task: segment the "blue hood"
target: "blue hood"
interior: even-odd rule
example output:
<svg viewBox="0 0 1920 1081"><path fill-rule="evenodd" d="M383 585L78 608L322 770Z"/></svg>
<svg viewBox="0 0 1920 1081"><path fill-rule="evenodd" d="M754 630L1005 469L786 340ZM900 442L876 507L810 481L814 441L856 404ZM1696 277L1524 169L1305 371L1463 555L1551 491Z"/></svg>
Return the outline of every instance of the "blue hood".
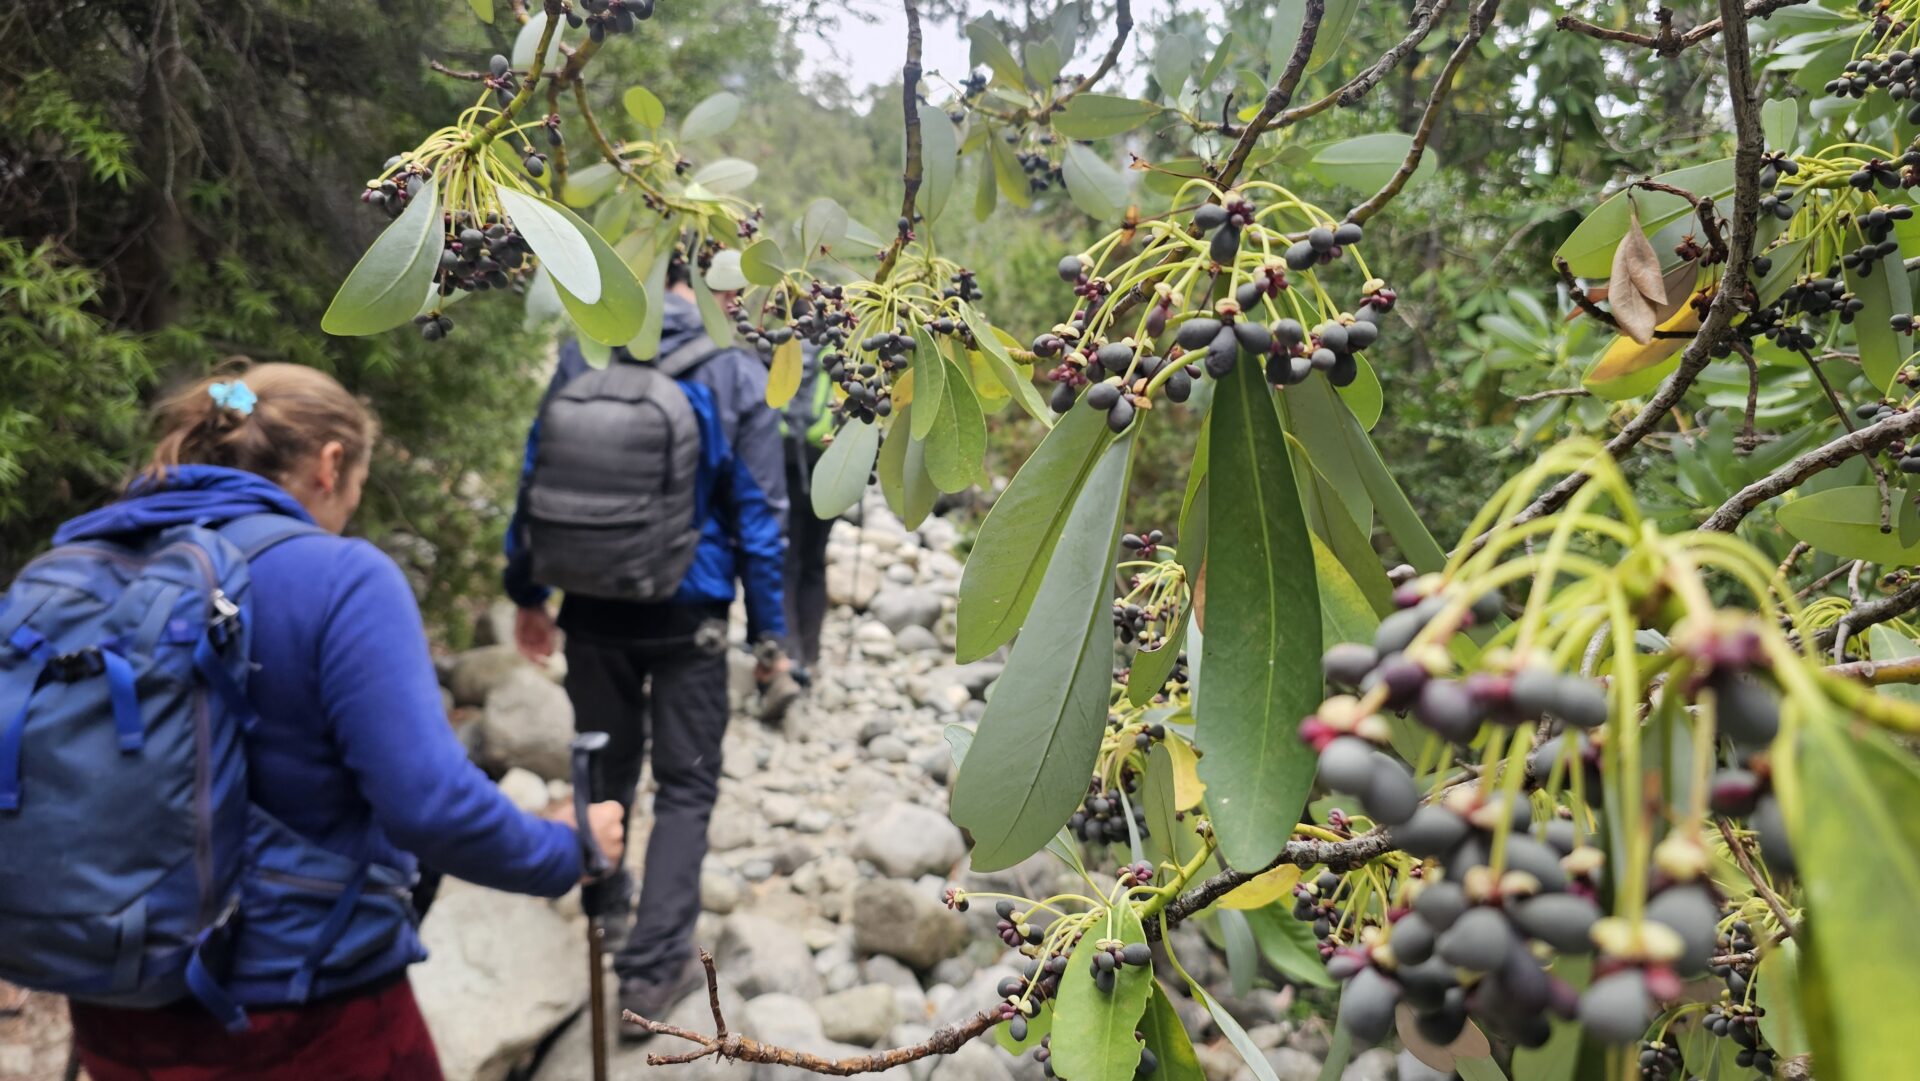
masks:
<svg viewBox="0 0 1920 1081"><path fill-rule="evenodd" d="M265 477L242 470L216 466L190 465L171 470L164 482L138 481L123 499L64 523L56 532L52 541L57 545L83 540L149 532L183 524L226 521L255 513L280 513L311 523L312 517L294 497Z"/></svg>

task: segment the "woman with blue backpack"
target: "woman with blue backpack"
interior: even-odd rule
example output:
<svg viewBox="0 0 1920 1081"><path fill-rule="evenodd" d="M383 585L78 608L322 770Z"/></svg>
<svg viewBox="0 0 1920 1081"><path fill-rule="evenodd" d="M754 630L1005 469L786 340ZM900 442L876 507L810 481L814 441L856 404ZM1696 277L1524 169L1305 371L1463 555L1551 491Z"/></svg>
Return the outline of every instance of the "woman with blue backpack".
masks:
<svg viewBox="0 0 1920 1081"><path fill-rule="evenodd" d="M122 499L62 526L50 551L26 567L0 599L0 979L69 996L79 1059L94 1081L224 1081L228 1080L433 1081L442 1076L432 1041L406 980L406 967L424 958L408 893L421 859L437 870L491 888L555 898L583 879L583 849L570 810L557 822L520 813L469 761L448 723L414 597L400 569L372 544L339 536L356 509L378 429L368 410L328 375L298 365L268 364L194 384L162 404L157 450ZM605 853L620 851L624 816L617 802L590 808L591 835Z"/></svg>

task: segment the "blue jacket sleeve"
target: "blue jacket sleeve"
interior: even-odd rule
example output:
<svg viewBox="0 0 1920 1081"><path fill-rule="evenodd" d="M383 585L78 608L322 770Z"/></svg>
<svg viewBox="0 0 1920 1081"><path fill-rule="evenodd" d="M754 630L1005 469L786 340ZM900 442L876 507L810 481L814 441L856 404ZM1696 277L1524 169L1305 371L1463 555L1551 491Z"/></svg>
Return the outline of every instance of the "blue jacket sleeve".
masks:
<svg viewBox="0 0 1920 1081"><path fill-rule="evenodd" d="M786 636L783 588L788 500L779 414L766 404L766 373L757 360L743 356L744 362L738 365L740 386L734 399L740 410L727 477L731 498L722 503L734 517L728 530L735 543L748 618L749 639Z"/></svg>
<svg viewBox="0 0 1920 1081"><path fill-rule="evenodd" d="M525 493L536 459L541 422L536 415L527 436L515 506L504 537L505 563L502 582L508 596L519 608L535 607L545 603L552 591L532 580L531 554L527 543ZM576 342L570 342L561 348L560 361L541 400L541 412L548 400L585 366Z"/></svg>
<svg viewBox="0 0 1920 1081"><path fill-rule="evenodd" d="M317 646L321 694L333 739L379 824L391 839L435 869L489 888L550 897L564 894L581 876L578 836L570 828L522 813L471 763L447 721L417 606L399 566L369 543L343 545L332 578L334 586Z"/></svg>

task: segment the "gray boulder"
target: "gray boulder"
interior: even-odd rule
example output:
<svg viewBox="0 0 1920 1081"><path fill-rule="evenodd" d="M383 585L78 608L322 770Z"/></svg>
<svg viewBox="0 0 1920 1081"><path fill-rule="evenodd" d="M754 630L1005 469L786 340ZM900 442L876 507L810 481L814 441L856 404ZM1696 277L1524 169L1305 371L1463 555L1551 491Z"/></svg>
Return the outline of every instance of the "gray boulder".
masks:
<svg viewBox="0 0 1920 1081"><path fill-rule="evenodd" d="M878 813L867 815L860 828L853 855L872 863L891 878L913 878L923 874L945 874L966 855L964 837L944 814L915 804L894 802Z"/></svg>
<svg viewBox="0 0 1920 1081"><path fill-rule="evenodd" d="M451 660L446 682L457 706L479 706L484 704L493 690L504 682L512 672L523 669L531 671L532 667L520 655L512 644L503 644L480 647L460 653Z"/></svg>
<svg viewBox="0 0 1920 1081"><path fill-rule="evenodd" d="M790 926L766 917L744 912L738 912L728 917L722 929L717 954L718 968L734 979L744 995L775 993L810 999L819 997L823 989L820 975L814 965L811 952Z"/></svg>
<svg viewBox="0 0 1920 1081"><path fill-rule="evenodd" d="M902 653L909 654L938 652L942 648L939 639L930 629L917 625L909 625L896 631L896 646Z"/></svg>
<svg viewBox="0 0 1920 1081"><path fill-rule="evenodd" d="M969 935L965 920L914 885L890 879L876 880L862 888L860 902L854 911L855 948L863 954L880 954L895 958L918 970L930 969L944 959L958 955L965 949Z"/></svg>
<svg viewBox="0 0 1920 1081"><path fill-rule="evenodd" d="M499 767L520 767L548 779L567 779L570 771L570 742L574 732L574 712L564 689L524 663L512 671L487 696L479 737L482 754L487 761Z"/></svg>
<svg viewBox="0 0 1920 1081"><path fill-rule="evenodd" d="M817 1002L825 1036L834 1041L871 1047L880 1043L897 1022L897 1001L895 988L880 984L869 984L852 987L825 997Z"/></svg>
<svg viewBox="0 0 1920 1081"><path fill-rule="evenodd" d="M448 879L421 930L430 960L411 969L411 985L433 1036L447 1081L503 1081L518 1060L580 1009L586 1000L582 943L573 926L544 901L484 889Z"/></svg>
<svg viewBox="0 0 1920 1081"><path fill-rule="evenodd" d="M942 1058L931 1071L931 1081L1014 1081L1009 1066L1010 1056L989 1038L981 1038L964 1045L955 1054Z"/></svg>
<svg viewBox="0 0 1920 1081"><path fill-rule="evenodd" d="M931 630L943 612L942 601L938 595L926 590L908 587L888 588L876 594L869 606L869 614L897 634L910 625Z"/></svg>

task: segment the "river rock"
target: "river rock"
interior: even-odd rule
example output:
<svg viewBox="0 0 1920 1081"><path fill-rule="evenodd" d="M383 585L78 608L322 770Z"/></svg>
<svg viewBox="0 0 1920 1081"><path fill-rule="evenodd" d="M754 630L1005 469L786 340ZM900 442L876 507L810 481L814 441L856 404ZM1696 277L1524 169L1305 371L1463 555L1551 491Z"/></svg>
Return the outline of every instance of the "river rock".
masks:
<svg viewBox="0 0 1920 1081"><path fill-rule="evenodd" d="M886 625L895 635L911 625L931 630L943 612L943 603L939 596L927 590L909 587L895 587L878 592L868 607L868 615Z"/></svg>
<svg viewBox="0 0 1920 1081"><path fill-rule="evenodd" d="M502 644L482 647L460 653L452 661L446 682L457 706L482 706L493 690L499 686L516 670L534 671L511 644Z"/></svg>
<svg viewBox="0 0 1920 1081"><path fill-rule="evenodd" d="M575 1013L586 1001L587 989L582 973L583 944L574 927L542 900L483 889L450 879L444 882L421 932L430 960L411 969L410 980L439 1052L446 1081L503 1081L519 1059Z"/></svg>
<svg viewBox="0 0 1920 1081"><path fill-rule="evenodd" d="M896 1023L898 1006L894 988L879 984L869 984L853 987L819 999L818 1008L825 1036L834 1041L872 1047L880 1043Z"/></svg>
<svg viewBox="0 0 1920 1081"><path fill-rule="evenodd" d="M862 553L862 558L855 558L850 552L838 557L831 558L826 571L827 589L830 603L836 606L845 605L862 612L866 609L880 589L884 572L877 562L877 553Z"/></svg>
<svg viewBox="0 0 1920 1081"><path fill-rule="evenodd" d="M550 804L548 782L533 772L523 768L516 767L509 770L500 780L498 788L521 810L528 813L540 813Z"/></svg>
<svg viewBox="0 0 1920 1081"><path fill-rule="evenodd" d="M912 878L924 874L945 874L966 855L964 837L944 814L915 804L896 801L878 813L867 815L859 830L853 853L856 858L868 860L890 878Z"/></svg>
<svg viewBox="0 0 1920 1081"><path fill-rule="evenodd" d="M942 1058L931 1071L931 1081L1014 1081L1008 1066L1009 1055L987 1038L982 1038L963 1045L955 1054Z"/></svg>
<svg viewBox="0 0 1920 1081"><path fill-rule="evenodd" d="M970 936L964 919L912 884L884 878L864 886L853 914L856 947L862 954L881 954L895 958L918 970L929 969L944 959L963 952Z"/></svg>
<svg viewBox="0 0 1920 1081"><path fill-rule="evenodd" d="M939 652L942 648L939 639L930 629L917 625L909 625L896 632L895 643L900 652L909 655Z"/></svg>
<svg viewBox="0 0 1920 1081"><path fill-rule="evenodd" d="M565 779L570 773L570 742L574 733L574 711L565 691L530 666L520 665L487 695L479 739L486 760L503 767L521 767L547 779Z"/></svg>
<svg viewBox="0 0 1920 1081"><path fill-rule="evenodd" d="M810 1000L822 994L821 978L813 963L812 955L793 927L766 917L740 911L728 918L721 933L717 958L720 971L729 973L743 994L780 993Z"/></svg>

